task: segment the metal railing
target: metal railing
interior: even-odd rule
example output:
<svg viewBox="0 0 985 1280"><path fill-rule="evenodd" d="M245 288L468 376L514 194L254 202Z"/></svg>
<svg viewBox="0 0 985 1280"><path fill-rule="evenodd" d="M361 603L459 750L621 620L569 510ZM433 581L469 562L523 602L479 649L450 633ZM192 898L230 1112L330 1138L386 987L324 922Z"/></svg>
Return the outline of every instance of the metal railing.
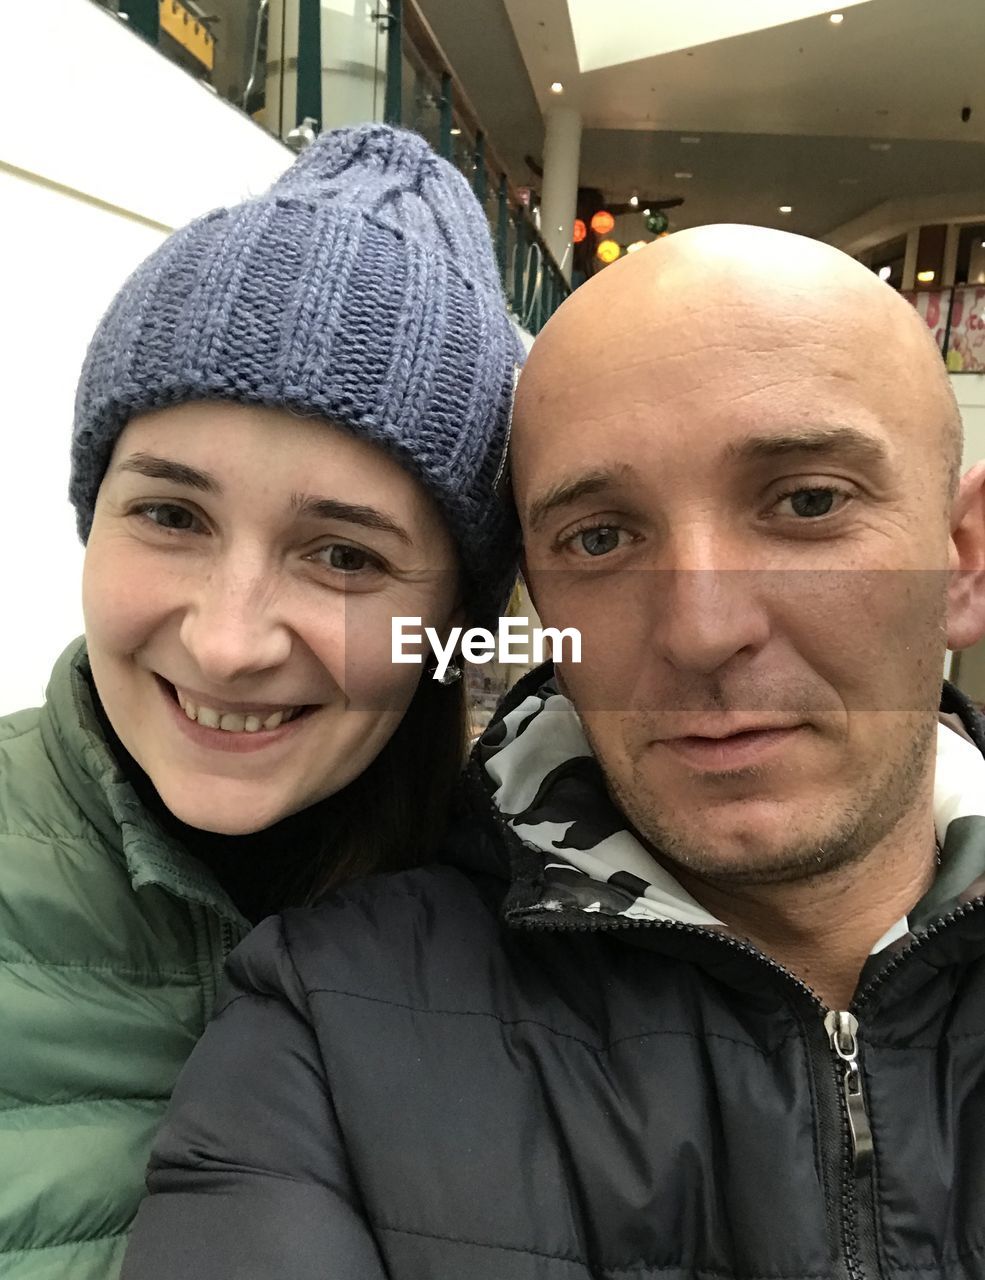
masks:
<svg viewBox="0 0 985 1280"><path fill-rule="evenodd" d="M951 288L903 291L902 295L915 307L930 329L949 371L959 373L985 373L985 284L955 285Z"/></svg>
<svg viewBox="0 0 985 1280"><path fill-rule="evenodd" d="M299 150L319 129L377 118L418 131L467 177L490 222L505 297L519 325L536 335L571 289L528 212L523 191L512 186L465 93L412 0L383 0L350 16L323 7L318 0L211 0L205 5L198 0L94 0L128 23L130 28L276 136Z"/></svg>
<svg viewBox="0 0 985 1280"><path fill-rule="evenodd" d="M397 0L402 20L401 117L390 122L404 125L422 134L442 156L451 161L468 179L489 220L506 299L518 323L532 334L537 334L571 290L529 213L520 192L512 188L483 132L463 90L449 69L416 9L405 0Z"/></svg>

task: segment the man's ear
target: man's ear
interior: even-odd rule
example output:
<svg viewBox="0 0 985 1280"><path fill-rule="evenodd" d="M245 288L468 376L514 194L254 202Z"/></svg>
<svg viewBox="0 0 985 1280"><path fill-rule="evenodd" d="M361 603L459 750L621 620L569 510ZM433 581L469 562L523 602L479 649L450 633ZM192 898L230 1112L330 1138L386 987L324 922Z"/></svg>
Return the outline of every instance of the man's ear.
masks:
<svg viewBox="0 0 985 1280"><path fill-rule="evenodd" d="M947 642L950 649L959 650L969 647L985 636L985 461L974 465L962 479L953 505L949 546L949 569L947 627Z"/></svg>

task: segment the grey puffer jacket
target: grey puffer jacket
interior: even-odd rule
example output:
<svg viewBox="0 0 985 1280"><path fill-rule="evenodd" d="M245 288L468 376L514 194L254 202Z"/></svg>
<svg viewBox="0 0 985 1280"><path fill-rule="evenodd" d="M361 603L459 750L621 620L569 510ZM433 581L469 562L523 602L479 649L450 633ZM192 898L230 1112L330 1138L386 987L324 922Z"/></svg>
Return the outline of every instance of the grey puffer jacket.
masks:
<svg viewBox="0 0 985 1280"><path fill-rule="evenodd" d="M596 764L578 743L555 688L537 674L519 687L475 754L470 777L472 814L461 822L449 865L365 880L315 908L266 921L233 956L224 1006L185 1069L156 1151L124 1274L130 1280L680 1280L968 1280L985 1276L985 930L982 821L985 771L982 725L960 697L946 690L944 707L965 721L963 782L937 796L945 851L938 884L872 961L850 1010L831 1012L795 977L726 930L645 864L606 798ZM612 871L612 848L621 849L633 867Z"/></svg>

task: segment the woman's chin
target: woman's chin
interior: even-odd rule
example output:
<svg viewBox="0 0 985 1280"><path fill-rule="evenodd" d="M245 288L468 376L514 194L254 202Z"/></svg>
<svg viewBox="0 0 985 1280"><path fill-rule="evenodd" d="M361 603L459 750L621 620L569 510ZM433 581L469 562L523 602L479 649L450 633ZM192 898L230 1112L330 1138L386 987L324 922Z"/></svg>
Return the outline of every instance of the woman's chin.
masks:
<svg viewBox="0 0 985 1280"><path fill-rule="evenodd" d="M209 788L186 788L155 784L162 801L175 818L190 827L213 834L228 836L247 836L265 830L305 806L303 799L292 803L284 796L265 796L255 783L250 786L224 786L211 779Z"/></svg>

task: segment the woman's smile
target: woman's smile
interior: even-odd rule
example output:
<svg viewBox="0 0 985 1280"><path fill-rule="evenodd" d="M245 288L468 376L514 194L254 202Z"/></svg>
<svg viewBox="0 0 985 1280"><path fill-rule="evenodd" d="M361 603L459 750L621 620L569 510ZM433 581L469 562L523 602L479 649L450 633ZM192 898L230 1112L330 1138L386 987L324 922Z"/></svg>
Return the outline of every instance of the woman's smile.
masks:
<svg viewBox="0 0 985 1280"><path fill-rule="evenodd" d="M85 590L89 658L104 707L115 731L173 813L188 825L229 835L260 830L340 791L380 754L408 708L420 679L419 669L392 664L389 648L391 613L421 613L441 629L452 620L458 578L455 546L434 503L416 480L382 451L326 424L300 420L280 409L196 402L136 418L122 431L100 492L87 552ZM345 548L343 568L320 552Z"/></svg>
<svg viewBox="0 0 985 1280"><path fill-rule="evenodd" d="M171 720L186 739L205 749L236 753L252 753L291 741L306 722L323 707L311 704L295 707L276 707L259 703L234 705L212 699L220 705L210 705L198 695L193 695L157 675L156 682L167 708Z"/></svg>

